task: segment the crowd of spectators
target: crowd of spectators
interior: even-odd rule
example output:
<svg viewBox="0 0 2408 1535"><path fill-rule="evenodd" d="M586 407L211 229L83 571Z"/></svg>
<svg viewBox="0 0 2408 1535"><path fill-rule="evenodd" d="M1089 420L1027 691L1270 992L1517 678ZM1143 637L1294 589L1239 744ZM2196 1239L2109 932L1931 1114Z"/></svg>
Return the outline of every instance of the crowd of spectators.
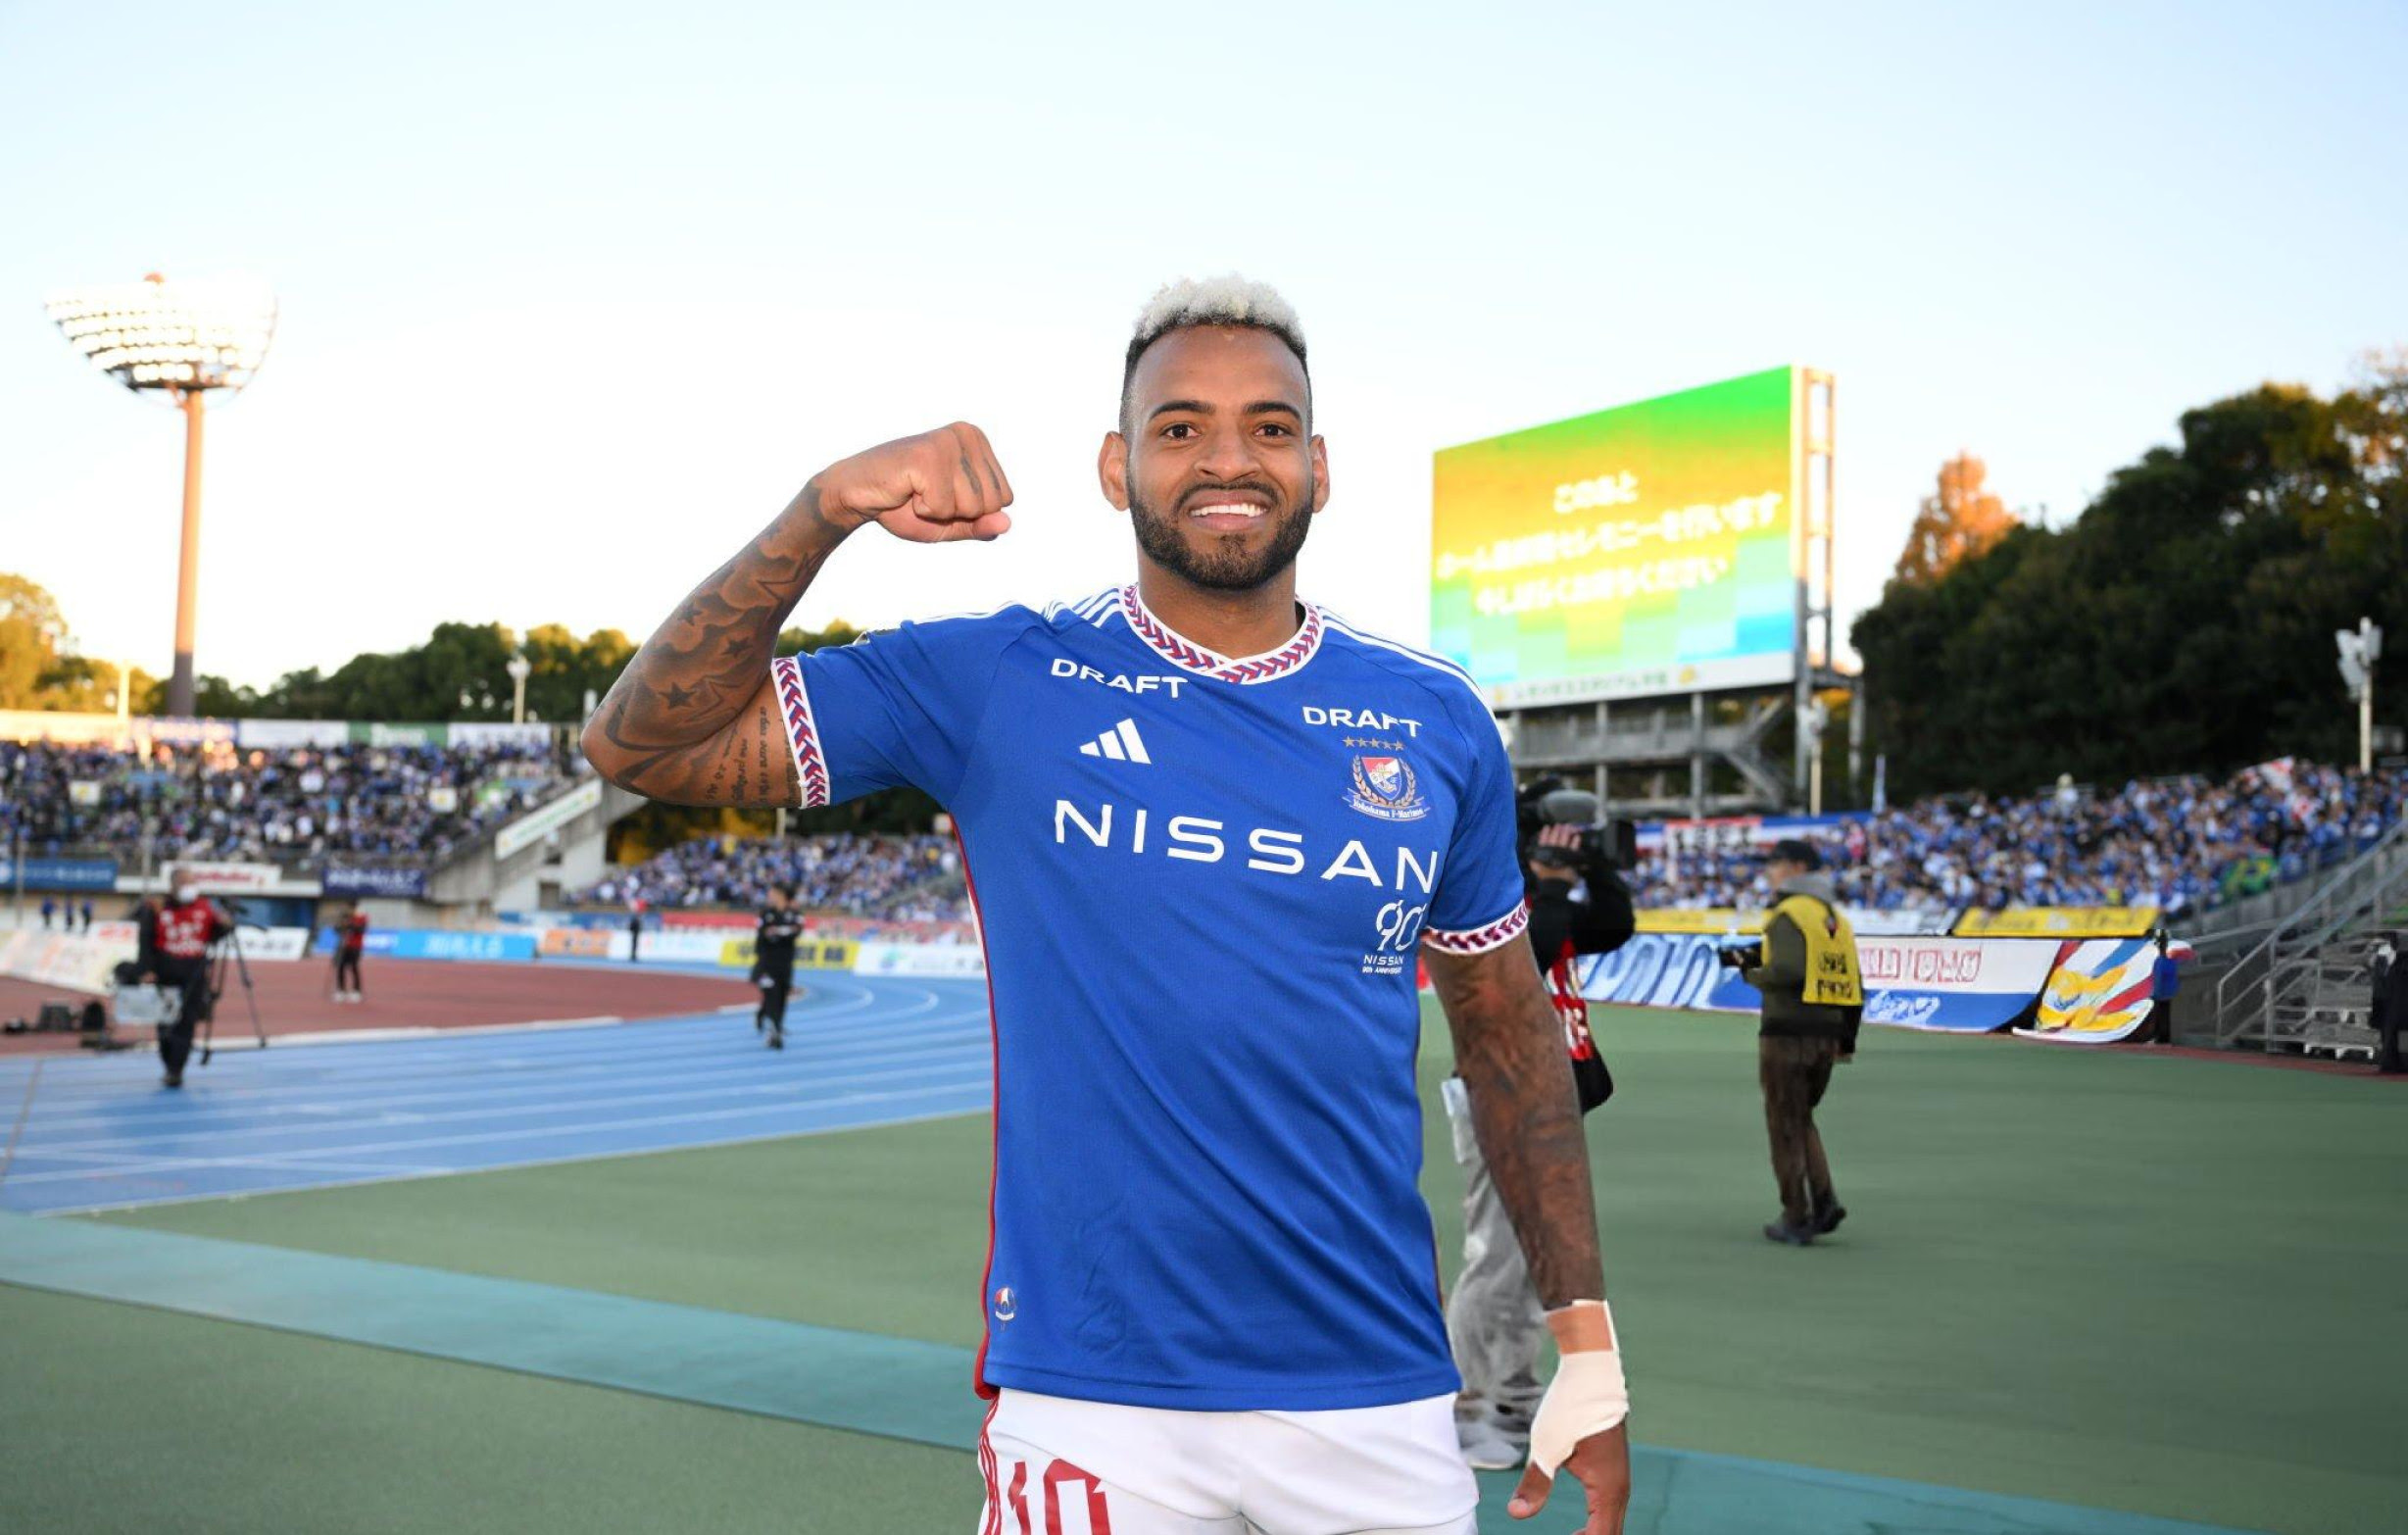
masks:
<svg viewBox="0 0 2408 1535"><path fill-rule="evenodd" d="M622 905L639 900L661 910L722 907L748 909L763 903L771 886L783 886L805 912L837 912L901 920L949 922L967 919L968 909L956 847L949 837L927 834L894 836L844 833L791 839L706 837L681 843L639 865L617 869L594 886L570 896L572 903Z"/></svg>
<svg viewBox="0 0 2408 1535"><path fill-rule="evenodd" d="M2135 782L2101 793L2065 782L2025 798L1935 798L1812 832L1844 903L1886 911L2030 906L2150 905L2174 914L2202 911L2338 861L2380 837L2408 808L2408 772L2390 768L2371 774L2285 760L2243 770L2223 783L2193 776ZM1755 906L1768 900L1756 853L1744 828L1675 823L1659 848L1644 855L1634 883L1641 908Z"/></svg>
<svg viewBox="0 0 2408 1535"><path fill-rule="evenodd" d="M543 743L498 742L443 746L351 745L240 749L223 741L184 747L156 744L145 754L101 747L0 741L0 849L22 828L28 857L111 857L129 865L140 858L146 836L154 865L180 858L304 866L332 857L351 862L417 863L439 859L455 847L484 835L557 792L579 769Z"/></svg>

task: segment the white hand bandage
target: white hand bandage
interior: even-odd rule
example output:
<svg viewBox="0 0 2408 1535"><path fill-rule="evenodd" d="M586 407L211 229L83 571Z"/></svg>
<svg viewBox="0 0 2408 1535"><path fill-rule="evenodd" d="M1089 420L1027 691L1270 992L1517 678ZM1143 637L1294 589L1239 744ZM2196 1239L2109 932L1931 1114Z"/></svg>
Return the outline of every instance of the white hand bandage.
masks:
<svg viewBox="0 0 2408 1535"><path fill-rule="evenodd" d="M1629 1400L1621 1354L1617 1349L1565 1352L1536 1413L1531 1432L1529 1463L1549 1478L1582 1440L1621 1425L1629 1413Z"/></svg>

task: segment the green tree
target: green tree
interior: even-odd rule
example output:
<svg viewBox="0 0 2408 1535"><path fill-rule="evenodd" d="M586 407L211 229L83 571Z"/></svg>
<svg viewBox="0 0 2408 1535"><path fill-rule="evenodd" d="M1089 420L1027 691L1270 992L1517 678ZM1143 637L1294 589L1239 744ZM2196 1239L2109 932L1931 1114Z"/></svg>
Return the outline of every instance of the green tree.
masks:
<svg viewBox="0 0 2408 1535"><path fill-rule="evenodd" d="M67 621L52 593L24 575L0 571L0 709L103 713L113 708L121 674L115 665L76 654ZM136 673L137 696L147 680Z"/></svg>
<svg viewBox="0 0 2408 1535"><path fill-rule="evenodd" d="M2096 782L2168 771L2219 771L2287 752L2334 760L2354 752L2354 728L2334 671L2332 633L2368 614L2397 633L2408 616L2408 371L2386 364L2335 399L2273 384L2185 414L2178 446L2153 449L2120 471L2076 521L2060 531L2016 526L1992 547L1927 580L1893 580L1851 630L1867 673L1872 740L1889 755L1895 795L1965 789L2025 792L2065 772Z"/></svg>

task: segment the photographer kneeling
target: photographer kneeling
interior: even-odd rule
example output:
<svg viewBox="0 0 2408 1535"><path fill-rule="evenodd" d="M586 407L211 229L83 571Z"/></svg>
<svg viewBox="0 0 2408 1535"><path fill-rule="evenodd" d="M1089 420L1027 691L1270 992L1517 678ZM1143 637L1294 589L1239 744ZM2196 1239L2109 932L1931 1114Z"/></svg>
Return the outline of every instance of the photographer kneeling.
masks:
<svg viewBox="0 0 2408 1535"><path fill-rule="evenodd" d="M1467 1093L1458 1077L1441 1085L1452 1131L1454 1154L1465 1174L1463 1260L1445 1311L1450 1345L1464 1385L1456 1404L1458 1438L1465 1460L1474 1469L1507 1469L1520 1465L1528 1454L1531 1424L1544 1389L1536 1373L1546 1330L1544 1312L1514 1229L1489 1176L1475 1137ZM1629 940L1635 927L1632 898L1616 872L1617 858L1630 858L1635 827L1595 825L1599 807L1595 796L1548 784L1524 793L1520 807L1529 937L1561 1022L1583 1114L1604 1103L1614 1087L1591 1034L1574 966L1575 956L1610 952Z"/></svg>
<svg viewBox="0 0 2408 1535"><path fill-rule="evenodd" d="M1827 1090L1834 1065L1852 1060L1864 1000L1857 942L1813 846L1801 840L1779 841L1765 864L1776 898L1759 943L1724 949L1719 955L1762 994L1758 1065L1772 1158L1782 1203L1782 1218L1763 1227L1767 1239L1800 1247L1836 1229L1847 1213L1834 1196L1828 1163L1812 1114Z"/></svg>
<svg viewBox="0 0 2408 1535"><path fill-rule="evenodd" d="M146 902L134 912L138 935L137 969L179 998L175 1021L159 1025L159 1048L165 1069L164 1086L178 1089L197 1026L208 1017L215 1001L210 965L210 947L234 930L234 922L223 911L199 894L181 868L169 870L167 901L155 908Z"/></svg>

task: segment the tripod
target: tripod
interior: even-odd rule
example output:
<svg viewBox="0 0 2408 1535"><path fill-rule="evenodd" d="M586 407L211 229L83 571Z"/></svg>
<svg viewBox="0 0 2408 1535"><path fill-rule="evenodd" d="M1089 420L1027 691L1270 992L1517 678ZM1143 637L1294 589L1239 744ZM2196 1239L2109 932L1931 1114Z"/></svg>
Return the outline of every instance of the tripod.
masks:
<svg viewBox="0 0 2408 1535"><path fill-rule="evenodd" d="M259 1049L268 1048L268 1042L257 1004L253 981L240 946L239 926L257 924L237 924L216 948L215 963L210 984L210 1004L203 1021L201 1064L207 1065L213 1054L216 1003L224 993L224 974L229 954L245 994Z"/></svg>

